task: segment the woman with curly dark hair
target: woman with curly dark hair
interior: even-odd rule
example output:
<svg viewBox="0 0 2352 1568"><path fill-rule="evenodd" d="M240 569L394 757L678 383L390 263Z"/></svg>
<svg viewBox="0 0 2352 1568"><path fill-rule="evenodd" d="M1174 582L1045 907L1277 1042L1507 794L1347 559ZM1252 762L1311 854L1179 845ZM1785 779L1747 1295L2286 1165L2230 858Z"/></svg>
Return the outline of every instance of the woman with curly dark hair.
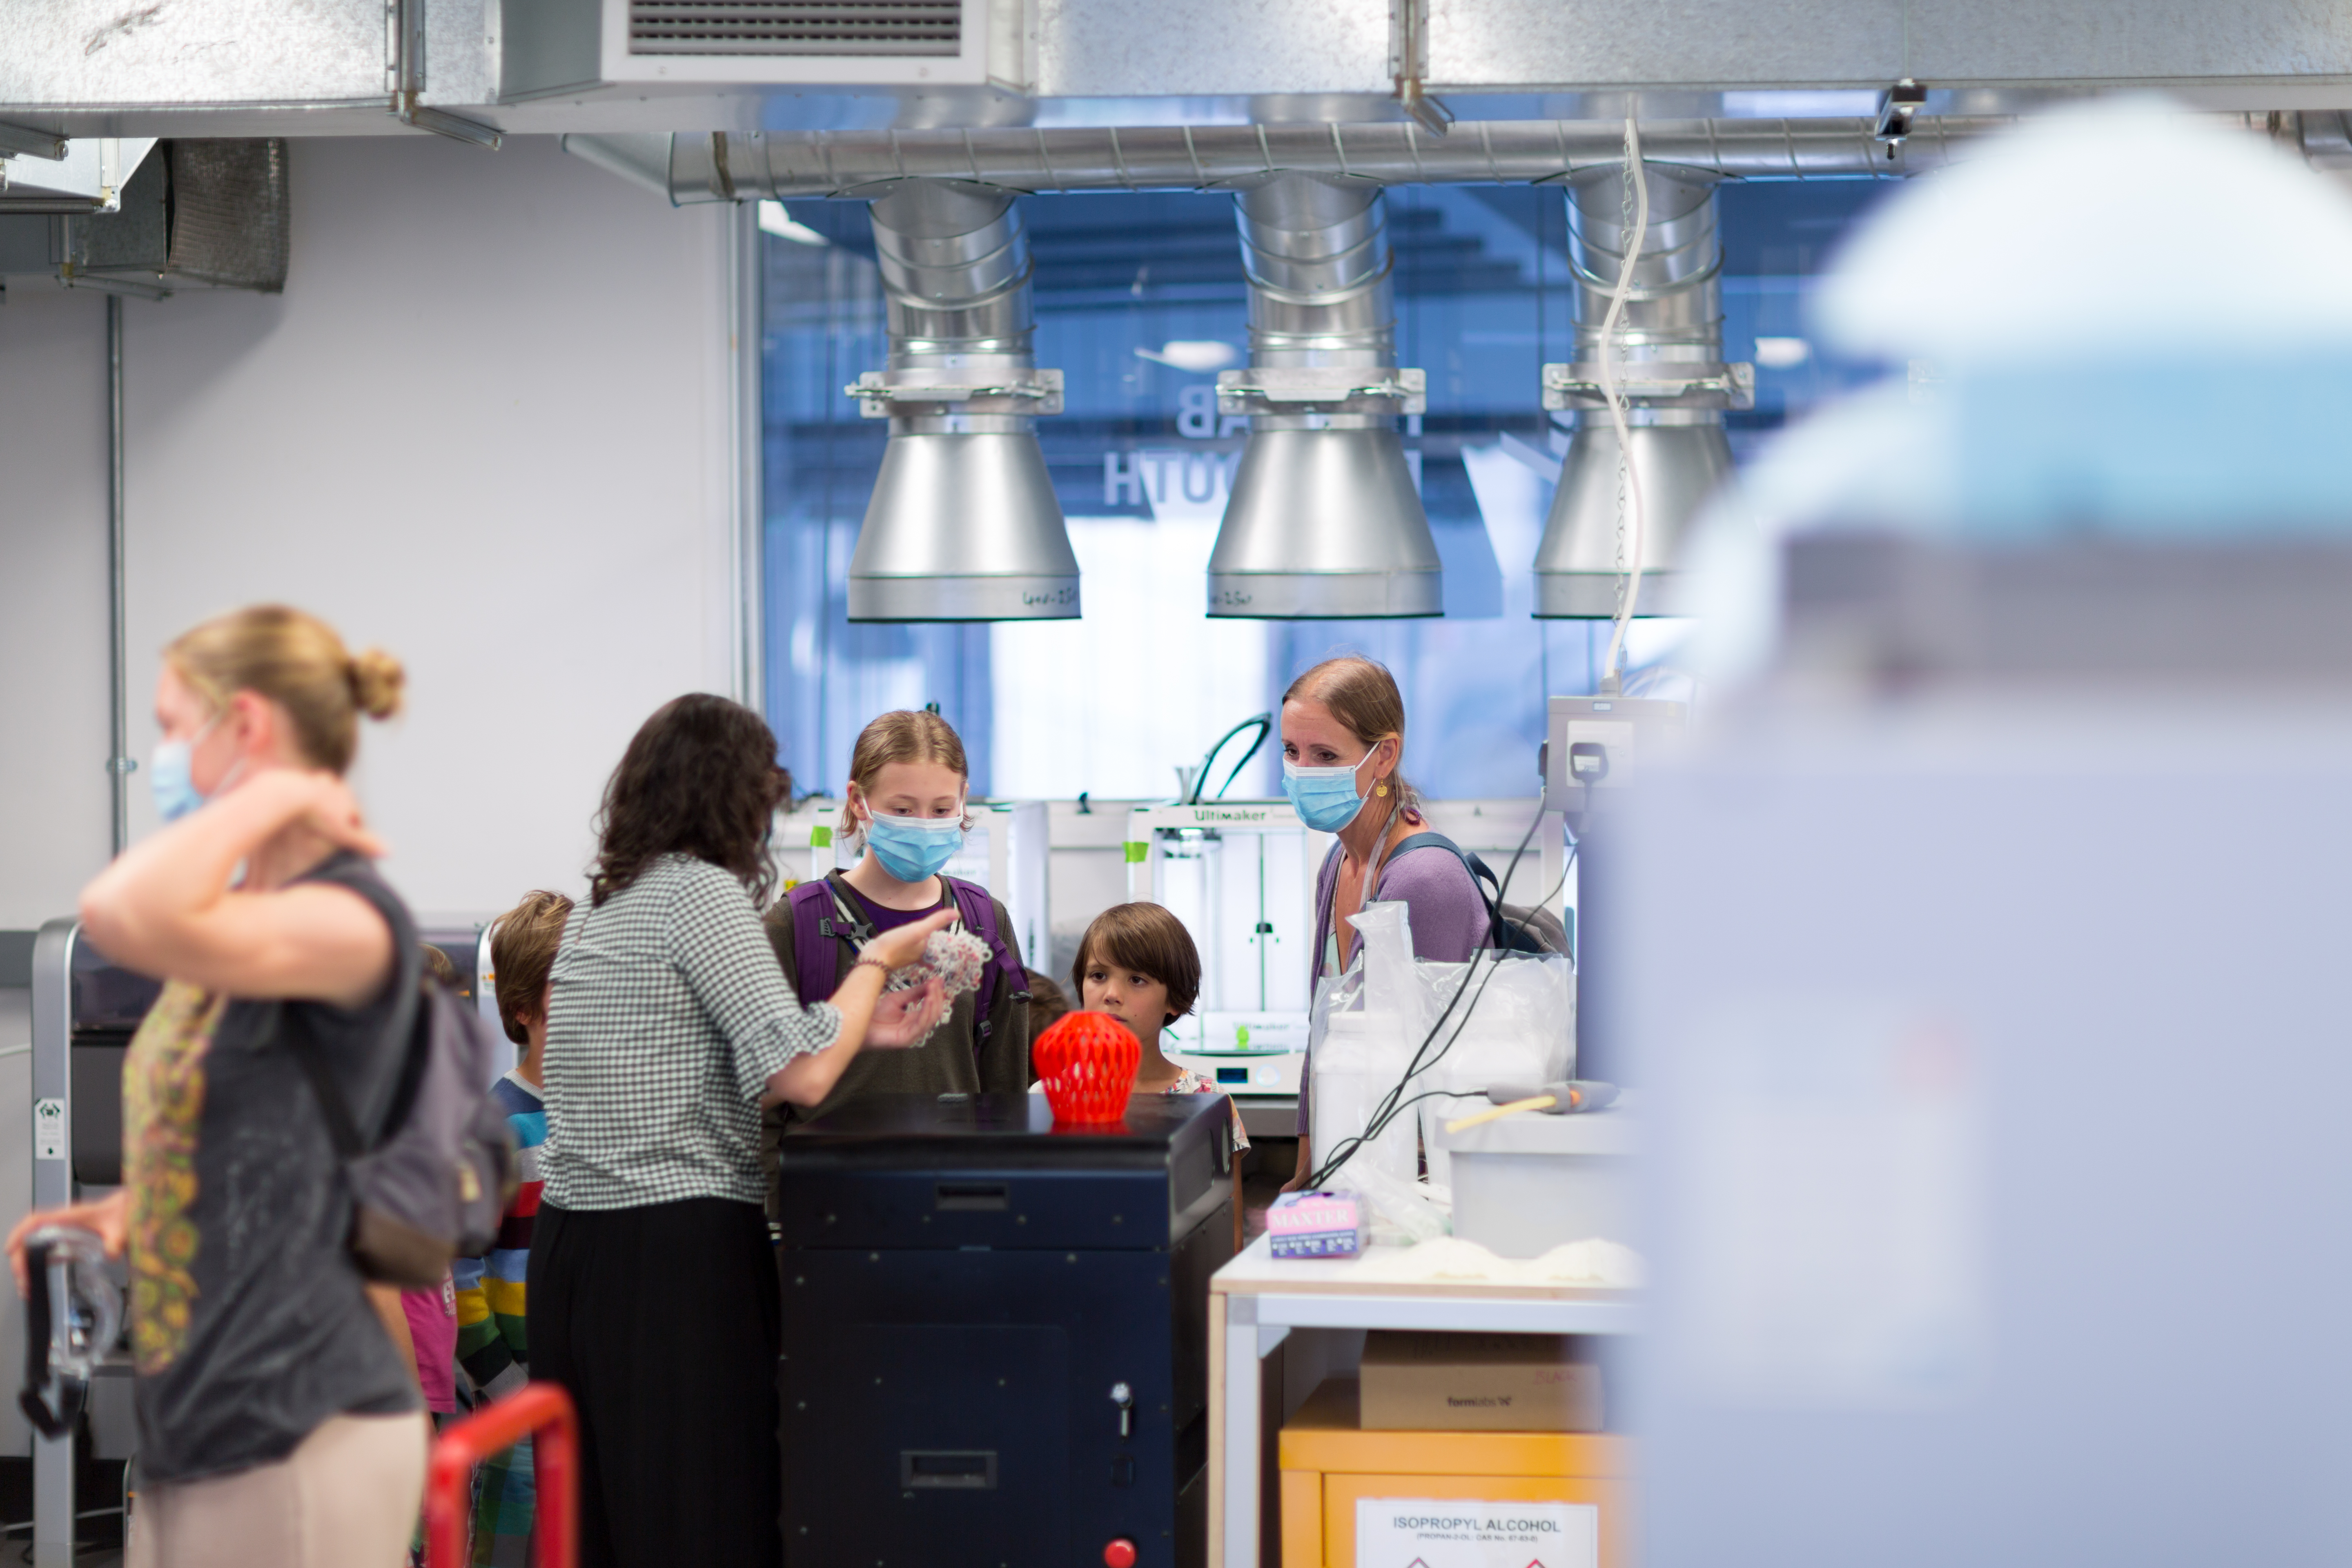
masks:
<svg viewBox="0 0 2352 1568"><path fill-rule="evenodd" d="M525 1295L534 1375L563 1383L579 1410L583 1484L580 1514L582 1567L773 1568L781 1560L781 1479L775 1372L780 1328L778 1281L763 1211L758 1124L763 1106L820 1103L862 1046L907 1046L927 1036L944 1010L937 983L884 995L884 977L914 960L949 915L898 928L869 945L827 1000L803 1006L772 959L759 920L775 875L765 847L772 814L788 788L770 727L748 708L712 695L686 695L658 709L634 737L605 790L590 899L572 910L550 976L544 1087L549 1126Z"/></svg>

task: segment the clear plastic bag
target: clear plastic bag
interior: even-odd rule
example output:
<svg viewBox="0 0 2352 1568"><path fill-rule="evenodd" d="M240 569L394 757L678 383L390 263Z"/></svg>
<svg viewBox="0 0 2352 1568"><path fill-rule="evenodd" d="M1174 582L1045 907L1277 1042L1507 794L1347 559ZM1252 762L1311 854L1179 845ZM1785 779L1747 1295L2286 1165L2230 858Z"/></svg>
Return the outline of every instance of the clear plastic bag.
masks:
<svg viewBox="0 0 2352 1568"><path fill-rule="evenodd" d="M1421 1100L1418 1109L1430 1181L1450 1186L1450 1158L1442 1131L1442 1123L1477 1108L1470 1100L1496 1084L1538 1085L1574 1077L1575 998L1572 966L1566 955L1479 952L1469 964L1415 962L1426 1017L1439 1031L1430 1053L1436 1058L1417 1076L1412 1093L1443 1089L1450 1094Z"/></svg>
<svg viewBox="0 0 2352 1568"><path fill-rule="evenodd" d="M1540 1084L1573 1077L1575 1010L1571 964L1566 955L1479 952L1467 965L1413 959L1408 908L1394 901L1368 904L1353 921L1361 940L1357 959L1343 973L1318 981L1310 1015L1311 1146L1318 1164L1363 1131L1425 1044L1427 1065L1403 1087L1399 1100L1447 1089L1406 1109L1334 1174L1328 1185L1355 1191L1372 1205L1375 1241L1420 1240L1450 1230L1450 1162L1441 1124L1474 1108L1469 1100L1495 1084Z"/></svg>
<svg viewBox="0 0 2352 1568"><path fill-rule="evenodd" d="M1423 996L1410 973L1410 926L1402 905L1369 905L1354 921L1361 940L1356 958L1342 973L1318 981L1310 1013L1310 1145L1318 1166L1361 1135L1409 1067ZM1372 1201L1371 1187L1409 1194L1418 1175L1417 1122L1410 1114L1395 1116L1379 1136L1358 1145L1328 1185L1358 1193L1371 1209L1373 1240L1393 1240L1401 1233L1395 1220L1381 1223L1381 1205ZM1403 954L1404 974L1399 976L1399 956Z"/></svg>
<svg viewBox="0 0 2352 1568"><path fill-rule="evenodd" d="M1403 1075L1411 1058L1405 1034L1397 1015L1360 1009L1333 1012L1318 1018L1312 1054L1311 1146L1318 1163L1363 1133L1375 1111ZM1382 1170L1400 1182L1412 1183L1417 1174L1414 1118L1400 1114L1376 1137L1360 1146L1334 1179L1334 1186L1348 1186L1360 1166Z"/></svg>
<svg viewBox="0 0 2352 1568"><path fill-rule="evenodd" d="M1427 1183L1399 1175L1382 1163L1366 1163L1360 1154L1335 1177L1334 1185L1348 1185L1370 1205L1367 1237L1373 1245L1407 1245L1450 1234L1451 1218L1450 1193L1433 1190ZM1409 1142L1414 1131L1412 1116L1400 1116L1384 1138L1402 1130Z"/></svg>
<svg viewBox="0 0 2352 1568"><path fill-rule="evenodd" d="M1415 971L1407 905L1393 901L1368 904L1352 921L1360 940L1358 957L1345 973L1318 985L1310 1018L1312 1146L1318 1163L1327 1161L1349 1140L1360 1137L1383 1103L1414 1093L1413 1086L1397 1090L1428 1031L1427 989ZM1355 1192L1370 1205L1371 1240L1391 1244L1444 1233L1450 1223L1445 1206L1432 1201L1420 1181L1419 1119L1409 1107L1392 1117L1380 1134L1359 1146L1328 1184Z"/></svg>

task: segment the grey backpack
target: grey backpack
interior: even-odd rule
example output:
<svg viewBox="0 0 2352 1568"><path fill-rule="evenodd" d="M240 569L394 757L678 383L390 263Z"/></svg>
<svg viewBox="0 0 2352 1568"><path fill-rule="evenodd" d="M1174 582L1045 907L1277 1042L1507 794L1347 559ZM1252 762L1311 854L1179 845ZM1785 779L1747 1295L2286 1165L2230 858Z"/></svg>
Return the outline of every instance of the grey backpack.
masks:
<svg viewBox="0 0 2352 1568"><path fill-rule="evenodd" d="M311 1044L295 1045L294 1053L314 1089L355 1195L351 1248L365 1278L407 1289L436 1288L455 1258L481 1255L495 1242L506 1207L518 1189L518 1159L510 1128L488 1091L499 1044L486 1020L427 976L396 1008L386 1037L405 1041L406 1054L382 1136L372 1148L363 1141L341 1087Z"/></svg>
<svg viewBox="0 0 2352 1568"><path fill-rule="evenodd" d="M1503 902L1499 879L1481 858L1460 847L1445 835L1425 830L1401 840L1390 852L1389 860L1417 848L1441 848L1453 854L1463 863L1488 911L1490 947L1507 952L1572 954L1572 943L1561 917L1547 906L1528 906Z"/></svg>

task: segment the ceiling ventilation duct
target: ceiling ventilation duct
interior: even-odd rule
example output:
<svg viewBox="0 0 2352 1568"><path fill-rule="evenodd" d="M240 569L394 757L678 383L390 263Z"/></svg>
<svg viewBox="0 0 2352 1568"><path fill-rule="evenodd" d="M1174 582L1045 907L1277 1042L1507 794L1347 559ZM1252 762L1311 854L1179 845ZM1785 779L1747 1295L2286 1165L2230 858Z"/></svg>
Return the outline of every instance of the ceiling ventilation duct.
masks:
<svg viewBox="0 0 2352 1568"><path fill-rule="evenodd" d="M14 125L0 125L0 215L115 213L122 192L155 144L156 138L69 138Z"/></svg>
<svg viewBox="0 0 2352 1568"><path fill-rule="evenodd" d="M235 289L279 293L286 284L289 242L288 143L278 139L173 140L158 142L128 175L109 209L37 216L14 216L0 203L0 276L47 273L72 286L158 300L187 289Z"/></svg>
<svg viewBox="0 0 2352 1568"><path fill-rule="evenodd" d="M887 300L888 369L867 373L849 390L868 417L888 417L891 433L849 572L848 618L853 621L915 622L1072 618L1079 615L1078 568L1034 431L1034 416L1062 411L1062 374L1034 367L1030 255L1013 192L960 182L908 179L891 185L870 204L877 258Z"/></svg>
<svg viewBox="0 0 2352 1568"><path fill-rule="evenodd" d="M1752 405L1753 366L1723 363L1719 275L1723 261L1713 175L1646 167L1650 207L1615 344L1601 342L1604 318L1622 268L1628 232L1622 163L1579 174L1567 185L1570 259L1576 281L1577 363L1544 366L1544 404L1561 423L1575 422L1535 566L1538 617L1612 618L1631 581L1634 480L1641 494L1639 616L1689 614L1685 587L1676 569L1682 533L1705 498L1732 468L1722 410ZM1631 475L1625 474L1601 387L1600 359L1605 351L1619 355L1616 379L1626 405Z"/></svg>
<svg viewBox="0 0 2352 1568"><path fill-rule="evenodd" d="M1018 127L740 133L568 135L565 149L666 193L674 203L845 195L906 177L970 180L1022 191L1241 189L1286 174L1313 174L1383 184L1549 182L1588 169L1597 177L1621 167L1622 138L1613 121L1466 121L1456 135L1435 138L1412 122L1085 127ZM2014 122L2005 118L1945 116L1918 121L1899 146L1873 140L1873 120L1702 120L1664 123L1643 132L1652 166L1667 165L1684 178L1701 171L1739 179L1902 178L1957 161L1976 138ZM2352 131L2338 137L2344 166L2352 167Z"/></svg>
<svg viewBox="0 0 2352 1568"><path fill-rule="evenodd" d="M1236 205L1250 298L1251 365L1218 375L1220 410L1251 416L1251 428L1209 566L1209 616L1265 618L1396 617L1441 615L1441 564L1396 426L1396 416L1423 409L1423 373L1395 368L1390 250L1380 184L1345 176L1284 173L1239 194Z"/></svg>

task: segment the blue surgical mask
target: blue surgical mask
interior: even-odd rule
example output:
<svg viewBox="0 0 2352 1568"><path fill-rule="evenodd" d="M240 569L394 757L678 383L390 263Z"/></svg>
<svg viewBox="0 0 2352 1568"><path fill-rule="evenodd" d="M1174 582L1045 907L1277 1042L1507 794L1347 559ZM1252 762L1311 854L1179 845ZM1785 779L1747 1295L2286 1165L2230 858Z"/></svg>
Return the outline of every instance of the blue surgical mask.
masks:
<svg viewBox="0 0 2352 1568"><path fill-rule="evenodd" d="M964 837L963 817L920 818L874 814L866 826L866 846L886 871L901 882L921 882L935 875L961 849Z"/></svg>
<svg viewBox="0 0 2352 1568"><path fill-rule="evenodd" d="M186 816L203 805L205 797L195 790L192 778L192 742L165 740L156 742L150 758L150 783L155 809L161 820L168 824Z"/></svg>
<svg viewBox="0 0 2352 1568"><path fill-rule="evenodd" d="M1364 798L1358 795L1355 779L1363 763L1321 767L1300 767L1286 757L1283 766L1284 791L1303 822L1317 832L1336 833L1349 826L1361 811Z"/></svg>
<svg viewBox="0 0 2352 1568"><path fill-rule="evenodd" d="M161 740L154 745L150 761L152 795L160 819L168 825L199 809L210 798L194 786L192 771L194 745L204 739L219 721L221 715L217 714L187 741Z"/></svg>

